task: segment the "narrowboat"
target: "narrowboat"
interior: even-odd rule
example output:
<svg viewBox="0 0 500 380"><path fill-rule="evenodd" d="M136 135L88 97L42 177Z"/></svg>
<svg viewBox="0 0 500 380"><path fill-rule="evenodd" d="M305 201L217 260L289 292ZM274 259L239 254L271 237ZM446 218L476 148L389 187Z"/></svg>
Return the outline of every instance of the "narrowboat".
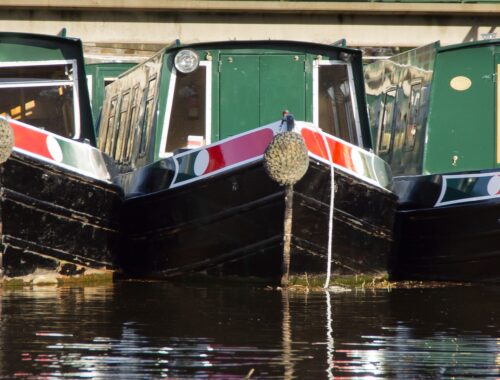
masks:
<svg viewBox="0 0 500 380"><path fill-rule="evenodd" d="M386 274L396 199L390 190L391 175L385 162L373 154L366 111L360 52L343 47L288 41L227 41L167 47L145 62L128 71L107 87L99 129L98 147L113 159L120 173L114 180L124 191L122 214L123 247L120 251L122 268L126 275L169 278L201 274L217 277L257 278L286 283L300 277L328 279L332 275Z"/></svg>
<svg viewBox="0 0 500 380"><path fill-rule="evenodd" d="M81 42L77 39L55 36L15 33L0 33L0 123L2 163L0 167L0 250L2 275L6 278L26 277L49 274L59 276L109 272L116 269L115 250L119 242L119 210L122 192L112 181L113 163L95 148L95 137L86 82Z"/></svg>
<svg viewBox="0 0 500 380"><path fill-rule="evenodd" d="M491 39L442 47L439 42L408 51L388 59L372 63L365 68L365 81L372 135L376 141L375 152L391 166L394 179L394 190L399 198L395 221L394 250L391 260L391 278L401 279L498 282L500 278L500 190L500 86L497 78L500 71L500 39Z"/></svg>

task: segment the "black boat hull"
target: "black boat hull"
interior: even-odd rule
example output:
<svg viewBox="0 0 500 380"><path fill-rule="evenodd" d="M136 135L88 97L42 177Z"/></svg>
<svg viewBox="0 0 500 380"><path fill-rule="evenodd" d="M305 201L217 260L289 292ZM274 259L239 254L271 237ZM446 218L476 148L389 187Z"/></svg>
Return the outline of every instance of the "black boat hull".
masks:
<svg viewBox="0 0 500 380"><path fill-rule="evenodd" d="M485 171L452 175L442 175L396 178L396 191L401 195L399 208L396 214L394 236L395 243L390 266L390 277L395 280L421 280L483 282L500 282L500 225L498 216L500 212L500 199L495 195L489 196L486 192L487 180L496 176L495 172Z"/></svg>
<svg viewBox="0 0 500 380"><path fill-rule="evenodd" d="M59 275L78 275L88 273L89 269L106 271L117 269L115 256L119 241L119 207L121 200L121 193L117 187L111 184L85 176L28 156L15 152L8 160L0 166L0 212L2 267L4 275L9 278L25 276L48 271Z"/></svg>
<svg viewBox="0 0 500 380"><path fill-rule="evenodd" d="M181 187L164 190L129 199L124 202L124 235L127 240L122 249L124 272L132 275L168 278L194 273L225 276L229 275L264 278L277 281L282 275L285 202L285 189L269 179L260 160L251 164L240 166L220 175L205 178ZM379 275L386 273L388 256L392 242L392 226L395 198L389 191L366 182L341 170L335 169L335 183L332 272L336 274L356 274ZM327 248L329 228L330 180L330 167L311 158L308 172L293 188L291 263L291 275L325 275L327 268Z"/></svg>
<svg viewBox="0 0 500 380"><path fill-rule="evenodd" d="M485 204L473 204L441 208L397 212L395 222L395 252L392 261L391 279L399 280L427 280L481 282L500 282L500 227L498 217L500 210L500 202Z"/></svg>

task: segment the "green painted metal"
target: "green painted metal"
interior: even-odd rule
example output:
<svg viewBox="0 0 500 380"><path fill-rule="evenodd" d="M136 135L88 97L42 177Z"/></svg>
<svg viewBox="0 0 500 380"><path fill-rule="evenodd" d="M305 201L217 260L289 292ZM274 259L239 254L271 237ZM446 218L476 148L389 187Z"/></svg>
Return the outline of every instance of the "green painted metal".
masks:
<svg viewBox="0 0 500 380"><path fill-rule="evenodd" d="M260 124L263 125L275 121L280 118L282 110L287 110L299 120L305 120L305 59L304 55L273 55L260 57L260 107L261 111L260 120Z"/></svg>
<svg viewBox="0 0 500 380"><path fill-rule="evenodd" d="M228 137L280 119L282 111L289 110L297 119L305 120L305 55L250 55L222 54L220 58L220 85L219 89L220 99L220 138Z"/></svg>
<svg viewBox="0 0 500 380"><path fill-rule="evenodd" d="M491 168L495 166L495 108L494 97L495 85L493 73L493 58L491 46L444 51L437 55L432 86L430 109L429 114L427 143L424 164L424 173L453 172L486 168ZM452 80L459 84L461 80L464 87L470 80L470 87L466 89L454 89Z"/></svg>
<svg viewBox="0 0 500 380"><path fill-rule="evenodd" d="M31 61L60 60L71 59L75 51L73 47L66 44L64 38L50 39L44 43L43 39L34 36L31 40L29 37L24 38L13 35L7 35L5 36L1 36L0 43L0 58L1 62ZM61 45L57 44L60 39Z"/></svg>
<svg viewBox="0 0 500 380"><path fill-rule="evenodd" d="M220 101L220 122L219 135L221 139L258 127L260 118L259 107L260 96L259 75L259 56L226 54L222 54L220 58L220 85L219 92Z"/></svg>

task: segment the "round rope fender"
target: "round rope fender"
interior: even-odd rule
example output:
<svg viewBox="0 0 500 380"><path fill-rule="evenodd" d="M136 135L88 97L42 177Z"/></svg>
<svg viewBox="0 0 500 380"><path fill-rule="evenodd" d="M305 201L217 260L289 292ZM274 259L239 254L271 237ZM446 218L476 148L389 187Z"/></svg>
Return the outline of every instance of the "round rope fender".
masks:
<svg viewBox="0 0 500 380"><path fill-rule="evenodd" d="M11 155L14 143L14 138L13 131L8 121L4 119L0 119L0 164L5 162Z"/></svg>
<svg viewBox="0 0 500 380"><path fill-rule="evenodd" d="M295 132L284 132L275 136L264 152L264 167L269 177L281 185L292 185L299 181L304 175L308 169L309 161L308 150L301 135Z"/></svg>

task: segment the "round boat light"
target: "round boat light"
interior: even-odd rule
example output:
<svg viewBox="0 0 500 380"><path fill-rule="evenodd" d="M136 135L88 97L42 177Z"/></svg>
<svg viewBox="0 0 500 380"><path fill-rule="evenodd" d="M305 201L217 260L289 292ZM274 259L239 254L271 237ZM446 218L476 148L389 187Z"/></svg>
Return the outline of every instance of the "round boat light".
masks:
<svg viewBox="0 0 500 380"><path fill-rule="evenodd" d="M199 57L196 52L192 50L185 49L180 51L179 51L175 57L174 61L176 69L180 72L185 74L190 73L196 70L199 64Z"/></svg>

